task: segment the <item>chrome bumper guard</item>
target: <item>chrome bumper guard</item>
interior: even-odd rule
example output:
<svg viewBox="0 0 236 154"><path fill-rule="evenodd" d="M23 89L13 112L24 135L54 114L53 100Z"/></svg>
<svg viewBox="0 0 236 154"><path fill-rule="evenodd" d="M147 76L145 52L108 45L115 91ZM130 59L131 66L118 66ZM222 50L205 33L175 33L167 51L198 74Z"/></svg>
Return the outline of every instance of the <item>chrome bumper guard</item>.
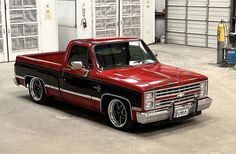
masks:
<svg viewBox="0 0 236 154"><path fill-rule="evenodd" d="M137 122L144 124L154 122L163 121L161 120L166 120L170 119L171 120L177 117L174 117L174 112L173 114L174 109L172 108L168 109L170 110L156 110L144 112L137 112L136 114L137 118ZM208 98L201 99L196 102L197 103L192 103L193 105L188 109L190 109L190 113L194 113L194 115L196 110L198 112L203 110L209 108L212 102L212 99L210 97L206 97ZM185 108L185 106L182 107ZM194 105L195 104L197 105Z"/></svg>

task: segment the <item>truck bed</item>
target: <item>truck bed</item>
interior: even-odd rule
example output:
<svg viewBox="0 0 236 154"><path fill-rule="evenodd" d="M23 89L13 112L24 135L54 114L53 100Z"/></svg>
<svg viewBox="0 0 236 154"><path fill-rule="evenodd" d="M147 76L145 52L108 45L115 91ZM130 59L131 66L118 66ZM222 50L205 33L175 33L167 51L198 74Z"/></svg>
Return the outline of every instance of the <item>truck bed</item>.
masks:
<svg viewBox="0 0 236 154"><path fill-rule="evenodd" d="M16 61L21 62L29 63L30 64L55 70L60 71L61 67L62 63L63 64L65 57L65 51L56 51L58 52L53 52L43 53L33 54L27 55L17 56Z"/></svg>

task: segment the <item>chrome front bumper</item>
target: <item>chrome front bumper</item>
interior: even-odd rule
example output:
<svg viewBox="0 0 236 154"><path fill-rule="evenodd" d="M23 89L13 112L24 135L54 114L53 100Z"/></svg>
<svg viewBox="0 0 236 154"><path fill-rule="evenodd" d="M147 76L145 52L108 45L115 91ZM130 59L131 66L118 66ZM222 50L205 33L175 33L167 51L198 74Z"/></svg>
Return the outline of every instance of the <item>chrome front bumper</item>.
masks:
<svg viewBox="0 0 236 154"><path fill-rule="evenodd" d="M174 113L173 113L175 109L171 108L168 110L156 110L144 112L137 112L136 117L137 115L137 122L144 124L148 123L161 121L170 119L171 121L173 118L177 118ZM196 102L197 103L192 103L192 104L190 107L189 105L183 106L183 109L187 108L189 109L189 113L188 114L192 113L195 114L195 113L203 110L209 108L212 102L212 99L210 97L206 97L208 98L201 99Z"/></svg>

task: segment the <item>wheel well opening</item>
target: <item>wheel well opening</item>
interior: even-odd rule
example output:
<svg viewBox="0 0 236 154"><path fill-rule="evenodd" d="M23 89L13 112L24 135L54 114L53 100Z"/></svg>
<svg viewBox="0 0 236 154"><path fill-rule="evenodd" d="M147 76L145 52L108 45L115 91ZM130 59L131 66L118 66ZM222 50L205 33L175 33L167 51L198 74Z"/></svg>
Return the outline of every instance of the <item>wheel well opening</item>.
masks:
<svg viewBox="0 0 236 154"><path fill-rule="evenodd" d="M128 103L130 103L126 101L128 100L126 100L118 97L107 95L105 95L102 99L101 101L102 105L102 112L106 112L106 111L111 100L116 99L118 99L125 103L127 103L128 106L130 107Z"/></svg>
<svg viewBox="0 0 236 154"><path fill-rule="evenodd" d="M25 78L25 87L27 87L28 88L30 81L33 77L27 76Z"/></svg>
<svg viewBox="0 0 236 154"><path fill-rule="evenodd" d="M104 96L102 99L102 103L101 101L102 105L102 112L106 112L107 106L108 108L109 102L113 99L115 98L111 96Z"/></svg>
<svg viewBox="0 0 236 154"><path fill-rule="evenodd" d="M27 89L32 78L38 78L41 83L42 83L43 87L44 88L45 88L44 85L45 87L43 80L41 78L30 76L26 76L25 79L25 87L27 87Z"/></svg>

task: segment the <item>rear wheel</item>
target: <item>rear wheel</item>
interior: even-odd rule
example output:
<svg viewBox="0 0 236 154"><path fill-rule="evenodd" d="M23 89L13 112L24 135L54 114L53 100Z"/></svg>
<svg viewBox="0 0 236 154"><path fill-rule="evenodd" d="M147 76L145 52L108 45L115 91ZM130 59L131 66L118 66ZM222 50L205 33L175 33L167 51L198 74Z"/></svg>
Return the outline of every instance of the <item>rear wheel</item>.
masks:
<svg viewBox="0 0 236 154"><path fill-rule="evenodd" d="M39 78L34 77L34 78L31 79L29 83L29 93L31 97L31 99L35 102L39 104L45 104L47 100L47 97L45 91L44 86L42 82Z"/></svg>
<svg viewBox="0 0 236 154"><path fill-rule="evenodd" d="M114 99L112 100L111 100L108 106L107 112L109 120L109 121L114 128L121 130L126 130L130 129L133 125L134 123L131 118L130 111L130 107L125 103L118 99Z"/></svg>

